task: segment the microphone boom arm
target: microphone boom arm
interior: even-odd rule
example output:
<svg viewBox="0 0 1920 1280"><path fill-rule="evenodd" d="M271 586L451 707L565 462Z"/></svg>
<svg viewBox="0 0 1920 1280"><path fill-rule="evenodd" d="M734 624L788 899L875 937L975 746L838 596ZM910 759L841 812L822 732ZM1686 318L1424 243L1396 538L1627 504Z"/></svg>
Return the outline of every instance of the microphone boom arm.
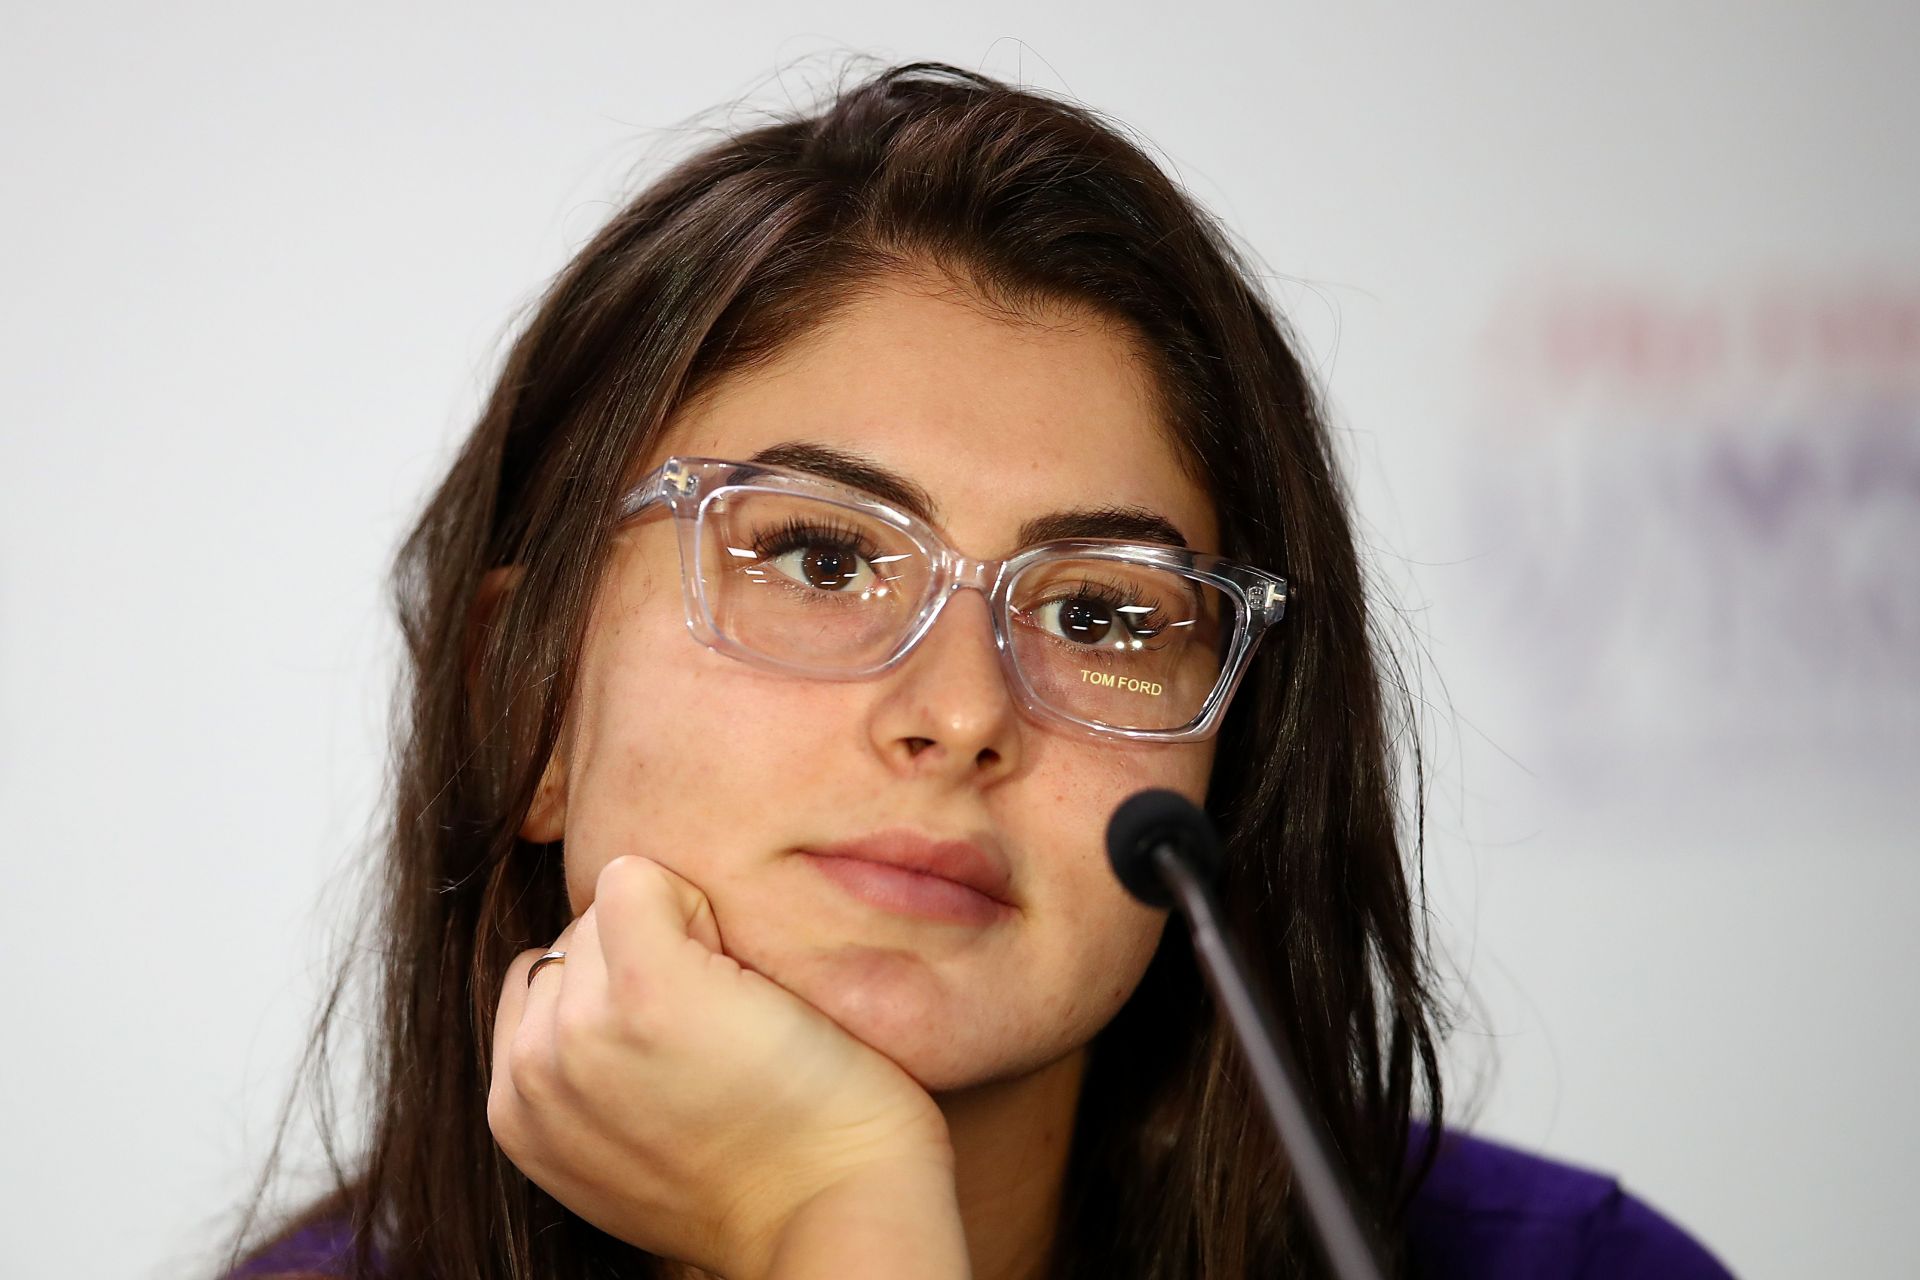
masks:
<svg viewBox="0 0 1920 1280"><path fill-rule="evenodd" d="M1376 1251L1361 1229L1343 1179L1328 1153L1328 1143L1302 1100L1305 1096L1297 1070L1285 1053L1265 1011L1259 1007L1246 983L1233 976L1249 972L1220 924L1210 891L1174 844L1163 840L1153 845L1152 860L1186 912L1195 949L1210 986L1238 1032L1237 1037L1295 1175L1293 1181L1305 1203L1311 1225L1339 1280L1381 1280L1383 1274Z"/></svg>

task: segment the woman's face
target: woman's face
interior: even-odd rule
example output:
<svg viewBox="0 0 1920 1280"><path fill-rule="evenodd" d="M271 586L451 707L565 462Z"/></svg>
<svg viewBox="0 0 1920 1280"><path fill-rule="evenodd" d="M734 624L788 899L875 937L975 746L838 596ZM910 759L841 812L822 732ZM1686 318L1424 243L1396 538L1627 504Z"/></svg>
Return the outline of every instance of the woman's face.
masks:
<svg viewBox="0 0 1920 1280"><path fill-rule="evenodd" d="M1111 876L1103 842L1109 814L1132 791L1156 785L1204 800L1213 742L1145 746L1047 727L1024 717L1001 673L984 596L961 590L905 662L874 680L831 682L771 673L707 650L685 628L676 534L663 509L622 531L591 615L577 700L523 836L563 840L571 909L584 911L605 862L635 852L662 862L707 892L728 953L802 997L936 1092L1024 1075L1078 1051L1111 1019L1137 984L1159 941L1166 915L1134 903ZM1138 507L1164 516L1196 550L1218 550L1217 522L1207 495L1187 476L1154 408L1148 380L1121 335L1079 313L1049 312L1046 327L1015 326L977 310L962 293L897 276L863 296L769 366L723 382L674 421L645 466L677 454L744 460L771 446L801 444L843 452L906 477L930 496L934 526L962 554L999 558L1014 552L1022 523L1071 508ZM863 898L830 872L846 862L806 851L899 830L982 845L1007 876L1001 905L963 918L933 918Z"/></svg>

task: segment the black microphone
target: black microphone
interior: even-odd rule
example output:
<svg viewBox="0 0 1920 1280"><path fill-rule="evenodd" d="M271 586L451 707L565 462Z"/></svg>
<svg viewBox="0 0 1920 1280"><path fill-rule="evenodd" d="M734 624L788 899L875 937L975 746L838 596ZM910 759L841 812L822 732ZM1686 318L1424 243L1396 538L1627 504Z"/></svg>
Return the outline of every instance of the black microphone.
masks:
<svg viewBox="0 0 1920 1280"><path fill-rule="evenodd" d="M1178 905L1187 918L1194 945L1217 1001L1226 1009L1292 1169L1320 1247L1340 1280L1383 1280L1379 1248L1359 1224L1349 1182L1331 1156L1331 1145L1305 1100L1298 1071L1278 1040L1272 1021L1252 995L1242 957L1222 931L1212 885L1223 859L1217 833L1205 812L1177 792L1155 789L1138 792L1117 807L1106 829L1109 859L1118 880L1138 900L1161 909Z"/></svg>

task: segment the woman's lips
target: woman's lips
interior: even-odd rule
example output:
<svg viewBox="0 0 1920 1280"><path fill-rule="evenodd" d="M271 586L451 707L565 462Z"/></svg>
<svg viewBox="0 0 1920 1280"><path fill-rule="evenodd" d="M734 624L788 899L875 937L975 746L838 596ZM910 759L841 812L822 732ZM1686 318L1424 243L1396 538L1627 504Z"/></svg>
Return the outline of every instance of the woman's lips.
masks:
<svg viewBox="0 0 1920 1280"><path fill-rule="evenodd" d="M853 857L827 856L803 850L801 856L853 896L878 907L911 916L980 926L995 923L1011 912L1011 907L972 888L941 877Z"/></svg>

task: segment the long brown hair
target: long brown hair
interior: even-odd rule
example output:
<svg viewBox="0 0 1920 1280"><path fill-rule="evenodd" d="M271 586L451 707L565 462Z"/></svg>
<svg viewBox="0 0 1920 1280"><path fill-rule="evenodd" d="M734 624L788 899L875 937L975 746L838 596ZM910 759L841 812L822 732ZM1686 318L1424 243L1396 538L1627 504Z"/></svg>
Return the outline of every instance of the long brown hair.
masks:
<svg viewBox="0 0 1920 1280"><path fill-rule="evenodd" d="M1412 743L1411 866L1404 866L1396 728L1411 699L1389 682L1318 397L1245 255L1137 146L1087 109L935 62L873 73L812 112L756 125L688 157L632 199L555 278L512 347L481 417L399 553L393 583L410 666L394 747L392 819L377 916L380 961L368 1145L299 1221L339 1215L362 1245L356 1274L400 1279L648 1276L652 1260L575 1217L506 1162L490 1137L485 1105L496 994L517 950L551 940L569 920L557 845L531 845L517 835L560 729L621 482L676 409L720 378L774 356L877 274L933 266L1012 314L1043 300L1077 304L1130 323L1154 369L1164 418L1218 510L1225 555L1282 571L1294 587L1286 618L1265 644L1222 728L1207 803L1230 852L1221 892L1367 1216L1397 1250L1407 1199L1434 1154L1431 1141L1408 1159L1411 1114L1440 1118L1440 1010L1408 883L1420 866L1417 735ZM1230 1033L1205 991L1183 929L1171 928L1135 994L1091 1047L1051 1275L1077 1277L1314 1276L1320 1265ZM523 573L496 611L479 609L484 574L510 564ZM324 1009L313 1047L323 1060L340 1000ZM251 1212L231 1254L255 1253Z"/></svg>

